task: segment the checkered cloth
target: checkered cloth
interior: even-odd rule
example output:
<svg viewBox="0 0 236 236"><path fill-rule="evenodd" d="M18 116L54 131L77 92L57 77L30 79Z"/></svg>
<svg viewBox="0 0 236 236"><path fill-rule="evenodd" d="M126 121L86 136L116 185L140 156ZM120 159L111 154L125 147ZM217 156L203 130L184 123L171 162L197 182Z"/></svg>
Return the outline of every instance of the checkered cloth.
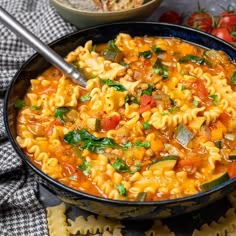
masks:
<svg viewBox="0 0 236 236"><path fill-rule="evenodd" d="M0 23L0 236L48 236L48 231L45 211L37 197L38 191L38 187L35 181L36 176L31 172L27 172L21 161L8 141L3 121L3 95L15 73L20 67L35 51L26 45L9 30ZM19 21L44 42L48 43L66 34L73 32L76 28L65 22L50 5L48 0L0 0L0 6L13 15Z"/></svg>

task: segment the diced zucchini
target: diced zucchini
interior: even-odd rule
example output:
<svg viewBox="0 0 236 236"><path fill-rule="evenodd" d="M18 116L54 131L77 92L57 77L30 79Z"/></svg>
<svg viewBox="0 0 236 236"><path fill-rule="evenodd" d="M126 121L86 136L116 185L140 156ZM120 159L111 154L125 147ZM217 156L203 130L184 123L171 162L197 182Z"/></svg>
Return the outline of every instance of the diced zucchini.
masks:
<svg viewBox="0 0 236 236"><path fill-rule="evenodd" d="M225 135L224 133L224 138L228 140L232 141L236 140L236 134L232 133L226 133Z"/></svg>
<svg viewBox="0 0 236 236"><path fill-rule="evenodd" d="M175 138L182 146L187 147L187 146L190 141L194 136L183 124L181 124L176 128L175 133Z"/></svg>
<svg viewBox="0 0 236 236"><path fill-rule="evenodd" d="M136 198L136 201L140 201L141 202L145 201L147 193L148 192L139 192Z"/></svg>
<svg viewBox="0 0 236 236"><path fill-rule="evenodd" d="M151 165L149 169L152 170L164 169L165 170L171 170L175 167L176 163L179 158L178 156L172 155L168 155L170 156L165 156L159 159L153 163Z"/></svg>
<svg viewBox="0 0 236 236"><path fill-rule="evenodd" d="M229 155L229 160L236 160L236 150L234 150L230 152Z"/></svg>
<svg viewBox="0 0 236 236"><path fill-rule="evenodd" d="M200 185L200 189L203 191L206 191L214 187L223 183L228 180L229 180L229 176L227 172L223 172L225 173L221 173L217 175L216 176L215 178Z"/></svg>

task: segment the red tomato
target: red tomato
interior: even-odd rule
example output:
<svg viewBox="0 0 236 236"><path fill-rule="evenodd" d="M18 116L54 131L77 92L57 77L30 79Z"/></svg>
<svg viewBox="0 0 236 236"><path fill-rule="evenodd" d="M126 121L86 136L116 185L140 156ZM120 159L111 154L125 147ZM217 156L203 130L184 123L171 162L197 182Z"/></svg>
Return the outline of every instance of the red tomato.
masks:
<svg viewBox="0 0 236 236"><path fill-rule="evenodd" d="M213 24L212 16L206 12L200 10L197 12L195 12L190 15L187 20L187 25L191 27L196 28L203 31L208 32L210 32L212 30Z"/></svg>
<svg viewBox="0 0 236 236"><path fill-rule="evenodd" d="M227 114L229 113L223 112L219 117L218 119L225 125L227 125L231 118L231 115Z"/></svg>
<svg viewBox="0 0 236 236"><path fill-rule="evenodd" d="M146 111L151 109L151 108L155 107L156 103L155 100L149 95L145 94L141 96L140 99L140 104L139 113L142 113Z"/></svg>
<svg viewBox="0 0 236 236"><path fill-rule="evenodd" d="M182 19L179 13L175 11L171 10L166 12L165 12L160 16L159 21L161 22L165 22L175 24L182 24Z"/></svg>
<svg viewBox="0 0 236 236"><path fill-rule="evenodd" d="M115 129L117 125L118 125L120 121L120 117L115 115L114 116L103 118L101 121L101 126L104 131L109 131L107 130Z"/></svg>
<svg viewBox="0 0 236 236"><path fill-rule="evenodd" d="M192 87L194 94L194 95L198 96L203 102L205 102L209 99L208 96L208 92L203 82L199 81L196 82L195 81L192 85Z"/></svg>
<svg viewBox="0 0 236 236"><path fill-rule="evenodd" d="M227 28L231 33L231 31L235 31L236 29L236 12L232 11L225 11L220 14L218 19L217 24L219 28Z"/></svg>
<svg viewBox="0 0 236 236"><path fill-rule="evenodd" d="M228 42L235 42L236 40L236 39L234 39L227 28L216 28L212 30L211 33L211 34L224 40Z"/></svg>

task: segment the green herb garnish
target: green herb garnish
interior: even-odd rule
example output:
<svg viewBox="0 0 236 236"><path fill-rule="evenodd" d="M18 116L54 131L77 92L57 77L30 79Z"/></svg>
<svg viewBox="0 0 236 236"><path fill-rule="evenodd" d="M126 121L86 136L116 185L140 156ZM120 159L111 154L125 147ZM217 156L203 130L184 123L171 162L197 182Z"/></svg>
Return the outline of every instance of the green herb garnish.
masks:
<svg viewBox="0 0 236 236"><path fill-rule="evenodd" d="M115 170L119 172L124 172L122 173L126 172L132 174L134 174L134 172L130 170L128 166L122 159L118 158L119 159L116 159L114 163L113 162L112 166Z"/></svg>
<svg viewBox="0 0 236 236"><path fill-rule="evenodd" d="M147 59L150 59L152 56L152 54L150 50L146 50L148 51L139 52L139 56L141 56Z"/></svg>
<svg viewBox="0 0 236 236"><path fill-rule="evenodd" d="M156 54L158 55L167 51L160 48L155 45L151 47L153 48L152 49L155 53Z"/></svg>
<svg viewBox="0 0 236 236"><path fill-rule="evenodd" d="M30 105L30 109L40 110L41 108L41 106L32 105L31 107Z"/></svg>
<svg viewBox="0 0 236 236"><path fill-rule="evenodd" d="M60 107L56 109L54 113L54 116L57 118L64 124L66 123L64 119L64 115L68 112L71 111L72 108L70 107Z"/></svg>
<svg viewBox="0 0 236 236"><path fill-rule="evenodd" d="M218 105L218 95L214 94L210 94L212 95L209 95L209 99L210 97L213 101L213 104L216 105Z"/></svg>
<svg viewBox="0 0 236 236"><path fill-rule="evenodd" d="M161 77L165 80L168 79L169 74L168 71L168 67L162 64L162 63L161 59L158 58L153 66L153 71L157 74L161 76L163 76Z"/></svg>
<svg viewBox="0 0 236 236"><path fill-rule="evenodd" d="M151 126L148 120L144 122L143 125L144 129L147 130L151 128Z"/></svg>
<svg viewBox="0 0 236 236"><path fill-rule="evenodd" d="M115 187L119 192L121 196L127 197L127 191L123 183L119 184L121 185L116 185L115 183Z"/></svg>
<svg viewBox="0 0 236 236"><path fill-rule="evenodd" d="M66 142L73 145L80 144L82 149L86 149L92 152L97 153L103 153L105 148L111 147L112 148L122 148L120 145L116 144L114 140L106 137L98 138L91 134L85 129L80 129L82 130L75 130L68 133L64 136L65 143Z"/></svg>
<svg viewBox="0 0 236 236"><path fill-rule="evenodd" d="M192 62L199 65L203 64L205 62L205 58L193 55L187 55L183 57L182 57L178 60L180 64L181 63L185 63Z"/></svg>
<svg viewBox="0 0 236 236"><path fill-rule="evenodd" d="M150 95L151 96L153 91L153 87L149 84L148 83L148 88L144 90L142 90L141 96L145 94Z"/></svg>
<svg viewBox="0 0 236 236"><path fill-rule="evenodd" d="M79 100L82 102L89 101L91 98L90 93L88 93L85 95L80 97Z"/></svg>
<svg viewBox="0 0 236 236"><path fill-rule="evenodd" d="M91 169L90 164L90 162L86 161L82 161L84 162L80 165L76 167L81 170L81 172L82 170L85 175L89 175Z"/></svg>
<svg viewBox="0 0 236 236"><path fill-rule="evenodd" d="M142 147L149 148L150 146L150 142L148 141L143 142L137 141L136 140L135 146L138 147Z"/></svg>
<svg viewBox="0 0 236 236"><path fill-rule="evenodd" d="M101 83L104 84L108 85L109 87L113 87L115 90L123 92L124 91L126 91L126 88L124 86L117 82L113 81L109 79L106 80L100 79Z"/></svg>

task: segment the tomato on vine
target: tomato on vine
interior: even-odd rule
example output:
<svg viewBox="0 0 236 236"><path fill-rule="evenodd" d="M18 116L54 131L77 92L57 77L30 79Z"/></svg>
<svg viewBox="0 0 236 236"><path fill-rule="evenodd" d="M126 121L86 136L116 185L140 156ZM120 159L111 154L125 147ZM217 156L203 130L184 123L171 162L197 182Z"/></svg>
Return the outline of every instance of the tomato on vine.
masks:
<svg viewBox="0 0 236 236"><path fill-rule="evenodd" d="M230 31L235 31L236 29L236 12L234 11L223 11L219 16L217 21L217 25L219 28L222 27L226 28Z"/></svg>
<svg viewBox="0 0 236 236"><path fill-rule="evenodd" d="M211 15L203 10L199 10L199 11L193 13L188 17L187 21L187 25L191 27L196 28L203 31L208 32L210 32L212 30L213 26L213 19Z"/></svg>
<svg viewBox="0 0 236 236"><path fill-rule="evenodd" d="M211 34L224 40L231 43L234 42L236 42L236 38L234 37L233 33L230 33L230 32L227 28L223 27L219 27L221 28L214 28L211 32Z"/></svg>

